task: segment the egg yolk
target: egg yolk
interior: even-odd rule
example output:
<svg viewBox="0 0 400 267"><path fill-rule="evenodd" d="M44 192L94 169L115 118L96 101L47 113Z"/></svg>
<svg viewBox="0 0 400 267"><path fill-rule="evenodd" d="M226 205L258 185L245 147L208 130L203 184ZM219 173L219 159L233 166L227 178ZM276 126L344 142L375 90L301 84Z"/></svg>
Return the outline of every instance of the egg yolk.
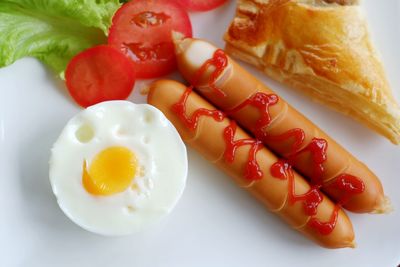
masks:
<svg viewBox="0 0 400 267"><path fill-rule="evenodd" d="M108 196L125 191L131 184L135 176L137 168L137 159L134 153L130 150L124 147L110 147L97 154L91 163L89 170L88 168L86 159L83 164L83 169L82 180L84 188L91 194L101 196Z"/></svg>

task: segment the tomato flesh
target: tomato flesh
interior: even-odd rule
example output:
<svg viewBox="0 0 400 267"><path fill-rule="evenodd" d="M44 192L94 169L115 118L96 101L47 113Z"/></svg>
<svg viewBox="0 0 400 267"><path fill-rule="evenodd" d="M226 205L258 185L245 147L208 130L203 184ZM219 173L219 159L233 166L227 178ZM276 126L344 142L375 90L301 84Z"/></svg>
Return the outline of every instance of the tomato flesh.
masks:
<svg viewBox="0 0 400 267"><path fill-rule="evenodd" d="M133 90L135 82L135 73L133 63L122 53L113 47L105 45L101 45L85 50L73 58L68 65L65 74L67 87L70 94L75 101L82 107L87 107L104 101L113 100L123 100L127 98Z"/></svg>
<svg viewBox="0 0 400 267"><path fill-rule="evenodd" d="M155 78L167 74L176 69L176 62L173 42L172 37L172 31L180 32L187 37L192 37L192 27L187 11L174 1L162 0L136 0L127 3L118 10L114 16L108 39L109 44L119 49L134 62L137 75L138 78Z"/></svg>
<svg viewBox="0 0 400 267"><path fill-rule="evenodd" d="M179 3L185 8L191 11L208 11L216 8L220 6L226 2L226 0L178 0Z"/></svg>

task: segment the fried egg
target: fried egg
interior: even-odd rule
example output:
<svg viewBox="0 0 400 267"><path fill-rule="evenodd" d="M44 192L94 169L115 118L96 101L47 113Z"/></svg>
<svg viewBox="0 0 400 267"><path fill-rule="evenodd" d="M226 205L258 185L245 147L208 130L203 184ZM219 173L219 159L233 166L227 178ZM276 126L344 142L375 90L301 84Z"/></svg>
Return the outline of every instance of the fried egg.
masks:
<svg viewBox="0 0 400 267"><path fill-rule="evenodd" d="M76 224L89 231L102 235L117 236L130 234L141 230L171 212L182 194L186 183L187 169L187 155L186 148L175 128L158 109L146 104L136 104L126 101L110 101L98 104L82 111L68 122L52 149L50 164L50 182L58 203L63 212Z"/></svg>

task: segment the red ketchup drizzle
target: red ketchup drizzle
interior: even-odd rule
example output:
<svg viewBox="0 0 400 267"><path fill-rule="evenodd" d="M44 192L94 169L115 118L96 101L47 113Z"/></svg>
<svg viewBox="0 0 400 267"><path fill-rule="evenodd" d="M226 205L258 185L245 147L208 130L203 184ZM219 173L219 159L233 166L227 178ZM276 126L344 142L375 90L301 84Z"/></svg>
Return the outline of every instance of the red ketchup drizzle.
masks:
<svg viewBox="0 0 400 267"><path fill-rule="evenodd" d="M288 194L289 203L292 205L299 201L303 201L304 210L307 215L312 216L317 214L317 209L318 205L322 202L323 198L318 186L313 187L306 193L302 195L296 195L295 190L295 186L294 175L292 167L288 161L284 160L277 160L279 161L272 165L270 170L273 177L284 180L288 180L289 189Z"/></svg>
<svg viewBox="0 0 400 267"><path fill-rule="evenodd" d="M223 112L216 110L210 110L202 108L198 109L194 112L190 118L186 115L186 103L189 96L193 89L193 86L189 86L185 91L178 103L174 104L172 107L172 109L186 125L189 129L194 130L197 128L199 120L201 116L208 116L213 118L217 121L221 121L225 118L225 114Z"/></svg>
<svg viewBox="0 0 400 267"><path fill-rule="evenodd" d="M335 206L329 221L325 222L322 222L314 217L309 220L308 224L309 226L315 229L322 235L329 235L334 229L336 225L339 213L341 206L340 204L335 205Z"/></svg>
<svg viewBox="0 0 400 267"><path fill-rule="evenodd" d="M228 59L225 53L222 49L217 49L214 53L212 58L207 60L199 69L196 73L192 83L195 87L197 84L202 75L206 72L209 67L213 66L215 69L212 73L209 80L208 85L216 94L217 95L221 97L225 97L227 95L215 85L215 83L218 78L228 65Z"/></svg>
<svg viewBox="0 0 400 267"><path fill-rule="evenodd" d="M299 128L294 128L280 135L274 136L269 135L269 137L264 131L263 134L264 135L263 139L267 139L273 141L278 142L282 142L291 138L295 139L291 147L290 152L288 157L293 156L301 147L305 139L305 134L303 130Z"/></svg>
<svg viewBox="0 0 400 267"><path fill-rule="evenodd" d="M256 158L257 153L262 147L262 142L250 138L248 139L233 140L236 132L237 126L235 122L231 121L224 131L224 137L226 144L226 149L224 153L225 160L231 164L234 160L236 151L239 147L249 145L251 146L244 176L247 179L251 181L261 179L263 175ZM225 114L223 112L216 110L210 110L202 108L198 109L189 118L186 114L186 103L189 96L193 89L193 86L189 86L185 91L178 103L173 105L172 109L177 115L186 125L189 129L194 130L198 127L198 123L201 116L208 116L219 122L225 118Z"/></svg>
<svg viewBox="0 0 400 267"><path fill-rule="evenodd" d="M257 108L260 113L260 118L258 119L252 132L254 133L257 139L269 141L282 142L292 139L294 140L288 153L285 160L280 160L271 167L271 175L279 179L288 180L289 192L288 198L291 205L299 201L303 202L305 213L310 216L316 215L318 206L322 202L323 198L322 194L319 189L323 186L322 178L324 171L324 163L327 159L327 154L328 142L324 139L318 138L314 138L305 148L301 149L305 141L305 133L303 129L295 128L276 136L269 135L265 130L271 124L271 116L268 109L279 102L279 97L274 94L266 94L259 91L251 97L232 110L226 111L226 115L230 115L250 105ZM341 205L348 201L352 195L364 192L364 183L358 178L344 174L336 178L336 185L338 189L345 192L340 203L336 205L329 222L322 222L313 217L309 222L310 227L314 228L322 234L326 235L332 232L335 227ZM300 195L295 195L295 184L293 171L291 165L295 165L297 157L301 154L310 151L313 163L311 181L313 185L307 193Z"/></svg>
<svg viewBox="0 0 400 267"><path fill-rule="evenodd" d="M247 139L234 140L235 135L237 126L235 121L231 121L229 126L226 127L224 131L224 137L226 144L226 148L224 156L226 161L232 163L234 159L237 148L248 145L251 146L249 153L249 158L246 167L245 175L244 175L246 179L251 180L257 180L262 179L263 173L260 169L259 165L256 159L257 152L262 148L262 142L251 138Z"/></svg>
<svg viewBox="0 0 400 267"><path fill-rule="evenodd" d="M342 205L344 205L353 195L360 194L365 190L365 185L359 178L352 175L346 174L342 174L335 178L334 184L344 194L339 202L335 207L329 221L327 222L322 222L315 218L311 218L309 222L309 226L317 230L321 235L327 235L331 233L334 229L336 225L338 217L339 211Z"/></svg>
<svg viewBox="0 0 400 267"><path fill-rule="evenodd" d="M294 165L297 157L301 154L306 152L310 152L311 154L313 165L313 173L311 177L312 183L319 186L322 186L322 176L324 172L323 164L327 159L327 153L328 144L325 139L313 138L312 140L305 148L301 149L301 147L304 142L305 138L305 134L303 130L299 128L295 128L288 131L281 135L275 136L269 136L268 139L273 141L282 142L292 138L295 140L292 145L291 149L287 157L290 164Z"/></svg>
<svg viewBox="0 0 400 267"><path fill-rule="evenodd" d="M257 93L245 101L235 108L226 112L229 115L235 113L240 110L249 105L253 106L260 110L260 117L257 121L253 131L257 139L261 140L265 137L265 133L264 129L269 125L271 121L271 117L269 113L269 107L278 103L279 99L278 95L272 94L268 95L263 93Z"/></svg>
<svg viewBox="0 0 400 267"><path fill-rule="evenodd" d="M258 92L235 108L226 112L227 116L235 113L249 105L256 107L260 113L260 117L257 121L253 131L258 140L248 139L234 140L234 136L237 128L236 124L233 120L224 130L224 138L226 143L225 160L229 162L234 162L236 149L242 146L250 145L249 158L246 167L245 178L252 180L262 179L263 174L259 167L256 157L257 153L263 146L261 140L283 142L293 138L294 141L285 160L279 160L271 166L270 172L273 177L284 180L288 180L288 200L291 205L302 200L305 214L312 217L307 224L323 235L328 235L333 231L336 225L341 206L347 202L353 195L362 193L365 189L364 182L357 177L347 174L342 174L335 178L334 186L344 193L341 199L334 209L330 218L327 222L322 222L318 219L314 217L317 213L317 208L324 198L320 190L319 190L323 184L322 177L324 170L323 164L327 159L327 154L328 142L324 139L314 138L305 148L301 149L305 140L305 131L299 128L295 128L276 136L272 136L266 133L265 129L271 124L271 116L268 109L279 102L279 97L274 94L267 94ZM310 151L313 163L312 186L309 191L301 195L296 195L294 175L292 168L300 154ZM199 109L189 118L185 115L186 109L185 107L188 96L193 91L193 86L189 86L180 100L180 101L173 106L173 110L189 128L193 130L197 128L199 118L202 116L208 116L212 117L217 121L221 121L225 118L225 114L220 111L215 110ZM228 58L223 50L219 49L214 53L213 58L208 60L200 67L193 80L194 87L200 78L210 66L216 67L210 77L209 86L217 95L225 97L227 95L215 85L217 79L228 65Z"/></svg>
<svg viewBox="0 0 400 267"><path fill-rule="evenodd" d="M335 180L334 185L342 192L344 192L344 196L342 198L341 203L344 204L350 199L352 195L361 194L365 189L365 184L359 178L352 175L346 174L342 174L335 178Z"/></svg>

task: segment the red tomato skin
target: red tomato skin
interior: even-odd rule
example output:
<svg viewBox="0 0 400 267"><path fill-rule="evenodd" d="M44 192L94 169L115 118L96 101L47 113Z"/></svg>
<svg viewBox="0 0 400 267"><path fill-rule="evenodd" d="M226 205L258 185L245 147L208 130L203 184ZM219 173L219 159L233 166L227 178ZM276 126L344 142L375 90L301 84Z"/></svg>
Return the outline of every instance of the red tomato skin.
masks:
<svg viewBox="0 0 400 267"><path fill-rule="evenodd" d="M176 69L176 63L175 54L172 37L172 31L180 32L187 37L192 37L192 27L188 13L181 5L174 1L168 0L133 0L122 6L114 15L108 38L108 44L120 49L129 57L133 60L136 68L137 77L146 79L159 77L168 74ZM151 50L161 44L167 44L168 48L163 50L161 59L157 56L144 60L139 58L131 50L127 48L130 45L141 45ZM154 25L144 24L145 26L138 26L136 18L147 12L153 14L156 18L160 17L164 20L163 23L154 23Z"/></svg>
<svg viewBox="0 0 400 267"><path fill-rule="evenodd" d="M65 75L67 88L71 96L77 104L84 108L104 101L117 100L124 100L128 98L134 88L136 75L132 62L123 54L118 50L108 45L100 45L88 49L75 56L69 63L66 69Z"/></svg>

